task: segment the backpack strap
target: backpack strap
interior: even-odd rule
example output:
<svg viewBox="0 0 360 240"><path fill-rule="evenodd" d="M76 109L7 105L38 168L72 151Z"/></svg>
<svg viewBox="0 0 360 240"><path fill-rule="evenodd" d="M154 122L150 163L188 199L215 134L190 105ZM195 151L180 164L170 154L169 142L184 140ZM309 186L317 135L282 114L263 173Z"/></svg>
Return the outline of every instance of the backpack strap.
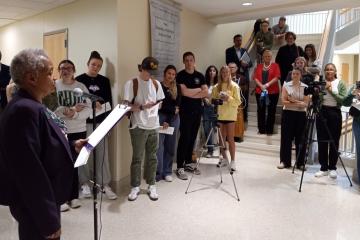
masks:
<svg viewBox="0 0 360 240"><path fill-rule="evenodd" d="M158 85L156 80L151 78L153 84L156 90L157 93L158 90Z"/></svg>
<svg viewBox="0 0 360 240"><path fill-rule="evenodd" d="M138 82L137 78L133 78L135 79L132 79L133 83L133 98L131 102L131 104L134 104L135 99L137 95L138 87Z"/></svg>

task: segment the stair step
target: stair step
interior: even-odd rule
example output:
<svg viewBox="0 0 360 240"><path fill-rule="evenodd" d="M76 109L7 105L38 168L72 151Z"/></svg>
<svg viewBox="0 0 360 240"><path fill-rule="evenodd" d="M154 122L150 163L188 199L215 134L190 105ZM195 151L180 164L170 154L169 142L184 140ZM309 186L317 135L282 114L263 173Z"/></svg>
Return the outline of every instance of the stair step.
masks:
<svg viewBox="0 0 360 240"><path fill-rule="evenodd" d="M253 153L259 155L263 155L270 156L268 155L275 156L279 156L280 145L272 145L257 143L246 141L243 142L239 144L236 144L236 149L241 152L249 153Z"/></svg>

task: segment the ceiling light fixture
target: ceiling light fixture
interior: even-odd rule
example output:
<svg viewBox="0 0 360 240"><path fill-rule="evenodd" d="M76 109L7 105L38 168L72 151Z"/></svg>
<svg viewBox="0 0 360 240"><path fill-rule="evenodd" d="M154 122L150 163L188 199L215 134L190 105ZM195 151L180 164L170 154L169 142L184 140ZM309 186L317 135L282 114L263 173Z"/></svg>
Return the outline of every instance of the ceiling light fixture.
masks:
<svg viewBox="0 0 360 240"><path fill-rule="evenodd" d="M246 2L241 4L244 6L252 6L254 4L250 2Z"/></svg>

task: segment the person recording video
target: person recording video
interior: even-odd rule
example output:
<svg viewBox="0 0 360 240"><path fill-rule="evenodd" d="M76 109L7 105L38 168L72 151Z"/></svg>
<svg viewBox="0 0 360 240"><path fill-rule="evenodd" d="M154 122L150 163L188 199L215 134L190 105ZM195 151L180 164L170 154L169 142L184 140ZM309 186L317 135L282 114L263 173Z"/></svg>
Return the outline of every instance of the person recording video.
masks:
<svg viewBox="0 0 360 240"><path fill-rule="evenodd" d="M318 144L318 157L321 168L315 175L317 177L327 176L328 175L332 178L337 178L336 166L338 158L338 150L342 124L342 117L340 108L342 104L343 100L346 95L346 87L345 82L337 78L337 74L336 66L332 63L326 64L324 69L325 75L325 83L326 81L325 90L326 94L321 96L322 106L320 110L320 115L327 121L323 121L319 118L316 119L316 124ZM335 148L332 146L331 139L334 142ZM329 128L331 131L330 137L328 132Z"/></svg>
<svg viewBox="0 0 360 240"><path fill-rule="evenodd" d="M263 64L258 64L255 70L253 78L256 84L255 92L257 104L258 131L258 134L273 134L273 129L275 121L276 106L278 101L279 95L279 86L278 82L280 78L280 69L278 64L271 62L272 58L272 54L270 50L265 50L263 53ZM266 108L268 113L266 118Z"/></svg>
<svg viewBox="0 0 360 240"><path fill-rule="evenodd" d="M234 171L236 170L235 159L235 144L234 140L235 122L237 119L237 111L238 107L241 103L239 92L239 88L237 84L232 81L230 70L229 66L223 66L220 70L220 74L219 81L214 87L212 93L212 98L216 100L218 107L218 123L219 123L223 141L227 140L229 145L229 150L231 159L230 166L231 170ZM219 165L223 166L227 164L227 161L220 160ZM223 156L226 160L226 154L223 148L220 148ZM226 146L225 141L220 145Z"/></svg>
<svg viewBox="0 0 360 240"><path fill-rule="evenodd" d="M305 147L302 149L300 149L300 145L302 138L306 120L306 111L309 100L309 96L304 96L304 89L308 86L301 82L301 69L295 67L291 73L291 81L285 82L282 91L282 98L283 108L281 124L281 134L280 157L280 165L278 165L278 169L291 168L291 158L292 142L295 138L297 163L297 168L302 170L304 167Z"/></svg>

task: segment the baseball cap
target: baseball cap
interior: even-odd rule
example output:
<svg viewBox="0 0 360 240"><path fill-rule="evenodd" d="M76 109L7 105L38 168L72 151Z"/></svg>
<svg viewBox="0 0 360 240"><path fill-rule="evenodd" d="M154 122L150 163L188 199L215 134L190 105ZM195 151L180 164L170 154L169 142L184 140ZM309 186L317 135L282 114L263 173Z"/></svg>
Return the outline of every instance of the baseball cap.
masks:
<svg viewBox="0 0 360 240"><path fill-rule="evenodd" d="M144 58L141 64L138 65L138 67L139 71L144 70L148 72L152 75L157 75L158 73L158 68L159 64L158 60L150 56L145 58Z"/></svg>

